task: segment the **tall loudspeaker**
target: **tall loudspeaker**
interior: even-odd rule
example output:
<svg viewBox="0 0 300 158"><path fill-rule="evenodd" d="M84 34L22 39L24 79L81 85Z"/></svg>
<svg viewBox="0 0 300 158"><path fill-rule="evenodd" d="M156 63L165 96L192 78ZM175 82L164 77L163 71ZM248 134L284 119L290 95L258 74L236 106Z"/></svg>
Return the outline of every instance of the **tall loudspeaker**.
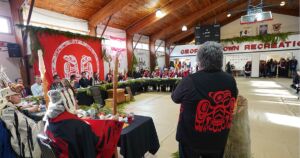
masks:
<svg viewBox="0 0 300 158"><path fill-rule="evenodd" d="M8 43L7 45L9 57L14 58L22 57L20 45L12 43Z"/></svg>

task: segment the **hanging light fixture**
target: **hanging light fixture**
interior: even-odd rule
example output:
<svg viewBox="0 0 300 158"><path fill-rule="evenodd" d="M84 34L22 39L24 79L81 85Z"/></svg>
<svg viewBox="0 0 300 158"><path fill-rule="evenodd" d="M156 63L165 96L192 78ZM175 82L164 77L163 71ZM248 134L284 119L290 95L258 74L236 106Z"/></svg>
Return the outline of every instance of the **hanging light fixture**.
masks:
<svg viewBox="0 0 300 158"><path fill-rule="evenodd" d="M185 25L182 26L182 31L187 31L187 26Z"/></svg>
<svg viewBox="0 0 300 158"><path fill-rule="evenodd" d="M228 13L227 16L228 18L231 17L231 13Z"/></svg>
<svg viewBox="0 0 300 158"><path fill-rule="evenodd" d="M157 9L156 14L155 13L156 17L160 18L163 17L163 14L161 10L159 9Z"/></svg>
<svg viewBox="0 0 300 158"><path fill-rule="evenodd" d="M285 6L286 2L285 4L285 1L282 1L280 4L280 6Z"/></svg>

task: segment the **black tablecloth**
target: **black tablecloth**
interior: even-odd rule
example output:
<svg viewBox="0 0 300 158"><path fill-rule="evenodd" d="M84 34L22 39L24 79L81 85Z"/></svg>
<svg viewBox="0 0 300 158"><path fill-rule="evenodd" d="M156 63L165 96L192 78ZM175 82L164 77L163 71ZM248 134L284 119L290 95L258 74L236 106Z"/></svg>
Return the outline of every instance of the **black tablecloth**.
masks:
<svg viewBox="0 0 300 158"><path fill-rule="evenodd" d="M94 101L93 97L87 94L87 92L78 92L76 97L78 101L78 105L84 105L89 106L94 103Z"/></svg>
<svg viewBox="0 0 300 158"><path fill-rule="evenodd" d="M158 151L159 147L160 147L158 138L155 127L153 121L151 117L140 116L136 115L132 124L124 129L122 131L118 146L121 148L120 152L123 157L126 158L140 158L144 156L148 151L152 154L154 154Z"/></svg>

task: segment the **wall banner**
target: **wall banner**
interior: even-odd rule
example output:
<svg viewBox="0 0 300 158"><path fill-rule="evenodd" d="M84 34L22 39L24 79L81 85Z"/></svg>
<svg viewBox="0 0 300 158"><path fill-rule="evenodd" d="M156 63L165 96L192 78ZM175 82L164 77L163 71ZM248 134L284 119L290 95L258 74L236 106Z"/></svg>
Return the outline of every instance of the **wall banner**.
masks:
<svg viewBox="0 0 300 158"><path fill-rule="evenodd" d="M45 66L46 68L46 77L49 83L51 83L53 79L52 80L53 75L58 74L62 78L70 78L70 76L74 74L79 77L82 71L87 72L87 76L90 77L92 76L93 72L98 72L100 79L104 80L104 69L101 51L101 44L100 40L76 38L70 38L63 35L57 34L56 35L45 33L38 34L38 39L43 49Z"/></svg>

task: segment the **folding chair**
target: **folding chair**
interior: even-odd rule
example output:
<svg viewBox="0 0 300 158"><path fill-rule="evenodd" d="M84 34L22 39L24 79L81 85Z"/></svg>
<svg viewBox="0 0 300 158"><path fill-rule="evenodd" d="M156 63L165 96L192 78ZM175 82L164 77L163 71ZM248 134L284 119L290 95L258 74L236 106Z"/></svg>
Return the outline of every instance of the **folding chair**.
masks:
<svg viewBox="0 0 300 158"><path fill-rule="evenodd" d="M94 101L96 104L100 104L102 108L104 106L104 102L102 96L101 97L101 92L98 86L93 86L89 88L91 89L90 90L92 95L94 99Z"/></svg>
<svg viewBox="0 0 300 158"><path fill-rule="evenodd" d="M39 134L38 133L37 140L42 152L42 158L57 158L55 152L51 146L50 143L51 141L48 137L41 134Z"/></svg>

